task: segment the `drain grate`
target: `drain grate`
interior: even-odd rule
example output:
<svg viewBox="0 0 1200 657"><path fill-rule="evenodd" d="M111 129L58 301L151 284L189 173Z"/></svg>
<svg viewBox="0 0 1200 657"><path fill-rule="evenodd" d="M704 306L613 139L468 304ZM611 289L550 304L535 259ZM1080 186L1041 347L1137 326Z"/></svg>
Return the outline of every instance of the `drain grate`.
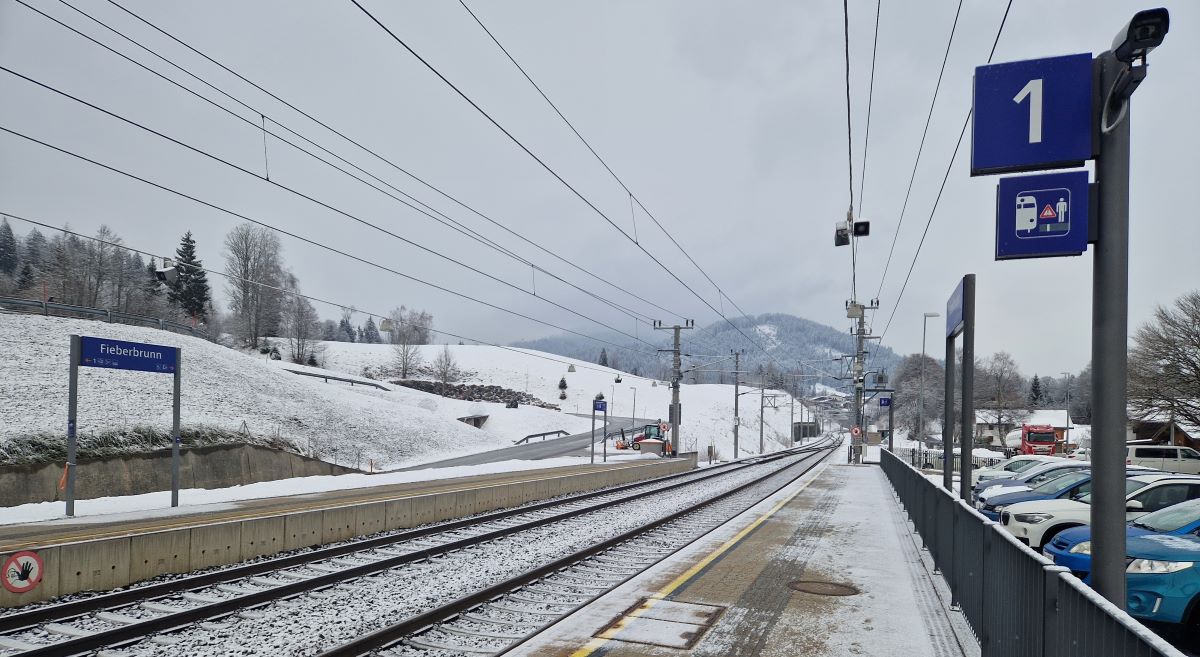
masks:
<svg viewBox="0 0 1200 657"><path fill-rule="evenodd" d="M788 587L796 591L817 595L828 596L850 596L859 594L861 591L853 585L833 582L810 580L799 580L788 583Z"/></svg>

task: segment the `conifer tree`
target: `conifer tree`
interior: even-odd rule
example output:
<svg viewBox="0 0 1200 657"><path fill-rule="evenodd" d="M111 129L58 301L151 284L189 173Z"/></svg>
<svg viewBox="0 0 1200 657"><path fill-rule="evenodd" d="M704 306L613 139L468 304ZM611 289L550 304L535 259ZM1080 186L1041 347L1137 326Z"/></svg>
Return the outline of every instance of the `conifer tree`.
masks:
<svg viewBox="0 0 1200 657"><path fill-rule="evenodd" d="M18 267L18 244L14 233L6 218L0 219L0 273L10 276L16 275Z"/></svg>
<svg viewBox="0 0 1200 657"><path fill-rule="evenodd" d="M376 325L373 320L373 316L368 318L362 330L362 337L361 341L366 343L377 344L381 342L381 336Z"/></svg>
<svg viewBox="0 0 1200 657"><path fill-rule="evenodd" d="M176 263L177 277L175 282L168 291L168 298L171 303L179 308L188 316L203 321L207 319L207 313L211 300L211 290L201 261L196 254L196 244L191 232L187 231L181 240L180 246L176 251Z"/></svg>

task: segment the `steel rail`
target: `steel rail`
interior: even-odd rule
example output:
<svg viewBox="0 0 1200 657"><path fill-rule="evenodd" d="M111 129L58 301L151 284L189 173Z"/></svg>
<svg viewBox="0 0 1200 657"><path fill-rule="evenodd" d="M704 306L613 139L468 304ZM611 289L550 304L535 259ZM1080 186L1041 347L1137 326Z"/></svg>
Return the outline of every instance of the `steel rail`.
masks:
<svg viewBox="0 0 1200 657"><path fill-rule="evenodd" d="M322 549L166 582L0 617L0 631L9 634L48 622L66 622L93 611L117 608L167 595L243 579L251 576L322 561L338 556L483 524L508 517L529 513L691 476L687 481L678 482L655 490L669 490L737 472L762 462L769 462L815 449L812 445L732 463L696 477L695 470L475 517ZM214 619L314 590L330 587L348 580L508 536L515 533L568 519L605 508L601 505L590 505L425 548L262 590L79 637L75 637L18 653L23 657L63 657L136 642L153 633L174 629L204 620Z"/></svg>
<svg viewBox="0 0 1200 657"><path fill-rule="evenodd" d="M320 653L316 657L357 657L393 647L404 639L454 617L490 600L508 593L557 571L569 567L618 545L735 495L819 454L823 456L834 450L837 445L821 446L798 462L773 471L728 491L626 532L453 601L404 620L390 626L362 636ZM769 497L796 480L820 463L820 459L765 496L761 499Z"/></svg>

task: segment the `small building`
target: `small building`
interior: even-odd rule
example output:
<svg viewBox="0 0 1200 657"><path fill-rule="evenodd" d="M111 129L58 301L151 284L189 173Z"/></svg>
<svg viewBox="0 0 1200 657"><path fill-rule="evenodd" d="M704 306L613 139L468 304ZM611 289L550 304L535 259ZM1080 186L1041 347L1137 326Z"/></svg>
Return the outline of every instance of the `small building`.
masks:
<svg viewBox="0 0 1200 657"><path fill-rule="evenodd" d="M975 429L976 443L1005 447L1004 442L1006 436L1023 425L1037 425L1053 427L1057 440L1061 442L1066 441L1069 418L1065 409L1041 409L1037 410L1017 409L996 409L982 408L975 411ZM1077 425L1070 423L1072 429Z"/></svg>
<svg viewBox="0 0 1200 657"><path fill-rule="evenodd" d="M1164 420L1147 419L1143 420L1131 420L1127 437L1128 441L1136 441L1154 444L1184 446L1200 449L1200 434L1195 427L1190 427L1183 425L1172 419Z"/></svg>

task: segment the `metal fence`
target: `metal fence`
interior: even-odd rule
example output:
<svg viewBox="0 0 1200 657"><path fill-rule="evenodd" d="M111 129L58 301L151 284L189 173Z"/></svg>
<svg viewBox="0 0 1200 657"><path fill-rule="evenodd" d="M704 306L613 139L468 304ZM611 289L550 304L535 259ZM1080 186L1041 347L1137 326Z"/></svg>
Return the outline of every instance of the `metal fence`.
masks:
<svg viewBox="0 0 1200 657"><path fill-rule="evenodd" d="M893 451L895 456L917 468L942 470L942 449L916 448L898 448ZM1001 457L973 456L972 455L972 468L975 469L993 466L1005 459ZM961 454L953 454L952 471L959 473Z"/></svg>
<svg viewBox="0 0 1200 657"><path fill-rule="evenodd" d="M70 315L101 319L107 322L149 326L155 328L188 334L211 341L214 339L209 334L190 325L169 320L138 315L105 309L101 309L62 303L0 296L0 308L8 308L29 309L44 315Z"/></svg>
<svg viewBox="0 0 1200 657"><path fill-rule="evenodd" d="M1124 612L1098 595L1073 575L1015 539L1003 529L930 480L899 457L884 450L880 465L892 484L916 530L948 584L954 599L980 642L983 657L1185 657L1182 653Z"/></svg>

